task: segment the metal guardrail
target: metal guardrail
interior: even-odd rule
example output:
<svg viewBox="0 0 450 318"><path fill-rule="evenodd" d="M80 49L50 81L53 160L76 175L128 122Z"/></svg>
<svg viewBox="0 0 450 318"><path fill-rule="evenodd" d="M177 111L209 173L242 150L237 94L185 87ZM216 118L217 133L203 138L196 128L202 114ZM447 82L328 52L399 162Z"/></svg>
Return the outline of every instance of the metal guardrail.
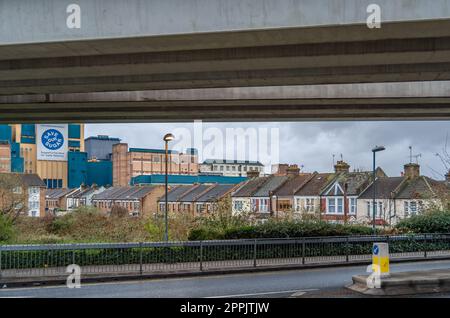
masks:
<svg viewBox="0 0 450 318"><path fill-rule="evenodd" d="M286 239L255 239L211 241L165 242L64 244L50 245L0 245L0 278L49 277L66 275L66 267L71 264L76 264L82 267L82 274L95 275L109 274L120 275L124 274L139 275L180 271L193 271L224 270L234 268L291 265L304 265L315 264L319 265L340 264L362 261L370 261L373 242L389 242L391 260L404 259L428 259L450 257L450 234L421 234L419 235L370 236L325 237L290 238Z"/></svg>

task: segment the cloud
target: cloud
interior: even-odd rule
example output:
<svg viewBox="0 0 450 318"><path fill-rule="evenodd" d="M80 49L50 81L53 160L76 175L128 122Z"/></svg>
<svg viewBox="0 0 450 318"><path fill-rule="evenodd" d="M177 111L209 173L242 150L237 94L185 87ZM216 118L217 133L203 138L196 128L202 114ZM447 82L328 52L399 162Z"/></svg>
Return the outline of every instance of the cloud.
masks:
<svg viewBox="0 0 450 318"><path fill-rule="evenodd" d="M413 146L413 155L421 154L419 161L422 173L431 177L442 179L445 171L444 167L435 154L442 151L445 142L446 134L450 133L450 121L425 122L413 121L402 122L394 121L385 122L367 121L359 122L318 122L224 123L203 123L203 131L213 128L217 128L225 134L227 128L257 129L262 128L279 128L279 163L296 163L304 166L305 171L318 171L323 172L332 170L333 153L336 161L341 155L350 164L352 169L361 169L368 170L372 169L372 147L376 145L384 145L387 150L377 155L377 164L383 168L388 175L395 176L400 174L405 163L409 162L409 145ZM179 131L181 127L193 134L193 123L173 123L155 124L86 124L86 136L102 134L119 137L131 147L154 148L164 148L162 138L166 132ZM249 159L238 156L238 159ZM268 166L266 171L270 171Z"/></svg>

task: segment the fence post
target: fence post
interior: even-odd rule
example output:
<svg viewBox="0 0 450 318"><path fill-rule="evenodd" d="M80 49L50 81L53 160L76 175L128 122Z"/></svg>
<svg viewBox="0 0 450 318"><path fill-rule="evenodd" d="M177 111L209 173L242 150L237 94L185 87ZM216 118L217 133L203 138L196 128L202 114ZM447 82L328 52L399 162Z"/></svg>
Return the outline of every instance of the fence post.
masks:
<svg viewBox="0 0 450 318"><path fill-rule="evenodd" d="M140 266L139 272L140 270L140 275L143 275L143 243L141 242L140 241L139 246L140 262L139 264Z"/></svg>
<svg viewBox="0 0 450 318"><path fill-rule="evenodd" d="M254 243L254 251L253 255L254 253L253 266L256 267L257 267L257 241L255 238Z"/></svg>
<svg viewBox="0 0 450 318"><path fill-rule="evenodd" d="M200 241L200 271L203 271L203 241Z"/></svg>
<svg viewBox="0 0 450 318"><path fill-rule="evenodd" d="M346 261L348 264L349 260L349 249L350 245L349 244L349 238L347 235L346 240Z"/></svg>
<svg viewBox="0 0 450 318"><path fill-rule="evenodd" d="M306 245L305 242L305 238L302 238L302 265L306 264L305 263L305 249Z"/></svg>
<svg viewBox="0 0 450 318"><path fill-rule="evenodd" d="M428 235L424 234L424 258L427 258L428 255L427 254L428 245L427 236Z"/></svg>

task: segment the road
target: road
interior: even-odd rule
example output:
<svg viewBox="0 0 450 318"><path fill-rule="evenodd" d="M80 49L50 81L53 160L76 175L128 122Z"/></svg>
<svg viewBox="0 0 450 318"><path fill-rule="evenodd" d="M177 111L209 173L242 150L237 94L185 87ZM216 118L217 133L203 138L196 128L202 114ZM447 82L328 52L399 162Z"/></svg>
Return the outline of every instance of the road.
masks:
<svg viewBox="0 0 450 318"><path fill-rule="evenodd" d="M287 297L297 292L313 293L324 292L332 290L341 290L344 285L351 283L352 275L365 273L366 266L353 266L347 267L321 268L272 272L237 274L183 278L178 278L125 282L84 284L78 289L69 289L64 286L5 289L0 289L0 297L49 298L68 298L72 297L83 298L113 298L117 297L134 298L167 298L172 297L176 298L215 297L250 297L254 298L263 297ZM434 261L403 263L390 265L392 272L450 268L450 261Z"/></svg>

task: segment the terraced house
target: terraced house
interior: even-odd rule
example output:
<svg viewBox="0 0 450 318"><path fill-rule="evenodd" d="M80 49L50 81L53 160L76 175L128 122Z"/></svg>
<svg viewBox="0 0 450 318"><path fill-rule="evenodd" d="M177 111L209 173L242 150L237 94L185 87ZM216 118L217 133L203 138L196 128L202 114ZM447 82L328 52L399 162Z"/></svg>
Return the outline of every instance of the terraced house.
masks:
<svg viewBox="0 0 450 318"><path fill-rule="evenodd" d="M443 198L450 196L450 183L448 174L446 181L438 181L428 177L420 175L420 165L413 163L409 163L404 166L404 171L403 176L397 177L379 177L366 188L360 195L358 199L358 222L373 224L373 194L374 188L376 197L375 204L375 221L377 225L394 225L400 220L420 213L433 206L441 207L443 202Z"/></svg>
<svg viewBox="0 0 450 318"><path fill-rule="evenodd" d="M334 173L314 173L308 182L297 190L293 196L294 200L294 210L296 215L306 214L320 216L320 212L322 211L321 198L321 194L330 183L334 181L336 174Z"/></svg>
<svg viewBox="0 0 450 318"><path fill-rule="evenodd" d="M45 196L45 209L47 213L54 214L67 211L67 196L76 191L76 189L60 188L56 188L54 189L47 189Z"/></svg>
<svg viewBox="0 0 450 318"><path fill-rule="evenodd" d="M97 194L102 192L106 189L103 187L83 187L83 186L70 193L67 197L67 210L70 211L74 210L80 207L87 206L92 206L92 197Z"/></svg>
<svg viewBox="0 0 450 318"><path fill-rule="evenodd" d="M275 209L274 213L275 217L285 215L298 216L298 213L295 213L295 199L294 195L302 188L313 178L314 174L304 174L298 175L298 171L297 174L289 175L287 181L285 182L275 190L273 191L272 198L272 205Z"/></svg>
<svg viewBox="0 0 450 318"><path fill-rule="evenodd" d="M211 185L199 184L193 185L182 185L174 187L170 190L167 197L168 209L168 213L186 213L194 216L198 216L207 213L212 213L217 210L219 202L227 198L238 185L230 184L213 184ZM163 213L165 210L165 194L158 201L158 213Z"/></svg>
<svg viewBox="0 0 450 318"><path fill-rule="evenodd" d="M350 166L344 161L338 161L335 167L335 172L336 176L332 182L323 190L320 196L321 198L321 207L320 219L336 223L353 222L357 222L357 201L360 194L365 190L372 180L373 173L368 171L362 171L350 172L349 170ZM384 177L386 176L384 172L381 168L377 168L376 175L380 177Z"/></svg>
<svg viewBox="0 0 450 318"><path fill-rule="evenodd" d="M280 175L271 175L267 177L258 177L250 180L242 185L236 192L232 194L232 204L233 214L251 213L251 214L258 219L266 219L273 215L276 211L275 204L276 200L272 201L272 197L276 191L286 182L291 178L296 176Z"/></svg>
<svg viewBox="0 0 450 318"><path fill-rule="evenodd" d="M247 181L242 183L238 188L232 195L232 212L234 215L239 214L248 214L252 212L252 197L255 192L270 178L268 177L258 177L247 180Z"/></svg>
<svg viewBox="0 0 450 318"><path fill-rule="evenodd" d="M100 193L96 194L92 197L92 205L108 215L115 206L125 208L131 216L138 216L153 215L157 209L157 200L164 192L164 186L122 186L117 187L111 187Z"/></svg>

